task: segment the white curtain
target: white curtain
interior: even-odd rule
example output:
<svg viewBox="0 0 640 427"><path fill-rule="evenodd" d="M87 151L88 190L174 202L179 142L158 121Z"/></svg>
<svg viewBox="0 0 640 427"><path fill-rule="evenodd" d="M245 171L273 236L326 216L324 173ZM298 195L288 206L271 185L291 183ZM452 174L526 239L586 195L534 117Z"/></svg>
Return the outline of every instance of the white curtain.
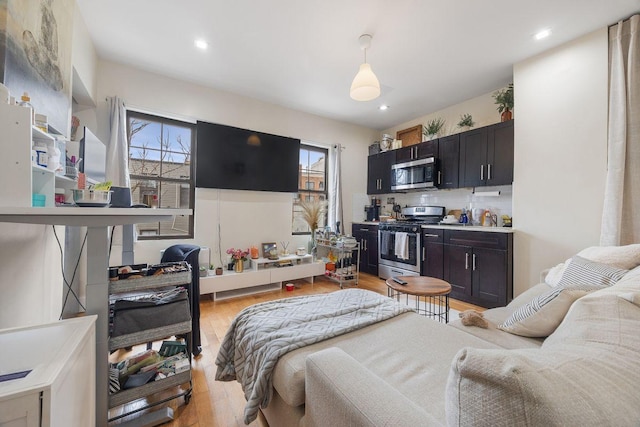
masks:
<svg viewBox="0 0 640 427"><path fill-rule="evenodd" d="M332 145L330 152L330 163L329 172L331 175L329 194L328 223L332 230L335 230L337 221L340 221L340 230L342 234L346 234L344 229L343 214L342 192L341 177L341 152L343 148L340 144Z"/></svg>
<svg viewBox="0 0 640 427"><path fill-rule="evenodd" d="M130 182L128 164L128 155L126 113L125 106L123 100L117 97L108 97L110 117L110 135L109 142L107 146L106 173L106 179L111 181L113 186L119 187L130 188Z"/></svg>
<svg viewBox="0 0 640 427"><path fill-rule="evenodd" d="M640 15L634 15L629 20L621 21L609 29L609 74L610 78L609 99L608 160L608 165L600 243L602 246L621 245L640 242L640 51L640 37L639 33Z"/></svg>

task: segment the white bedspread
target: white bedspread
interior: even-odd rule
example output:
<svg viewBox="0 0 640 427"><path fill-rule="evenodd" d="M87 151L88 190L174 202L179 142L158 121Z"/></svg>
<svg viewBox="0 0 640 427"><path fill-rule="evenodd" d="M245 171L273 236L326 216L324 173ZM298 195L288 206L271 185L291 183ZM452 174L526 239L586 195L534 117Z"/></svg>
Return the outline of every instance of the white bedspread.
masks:
<svg viewBox="0 0 640 427"><path fill-rule="evenodd" d="M243 419L247 425L256 418L260 407L265 407L269 404L272 393L272 375L275 365L281 356L292 350L359 329L377 322L391 318L412 309L389 298L373 292L359 289L348 289L325 294L297 297L261 303L248 307L239 313L233 321L223 340L216 361L217 368L216 380L225 381L238 380L242 386L247 402Z"/></svg>

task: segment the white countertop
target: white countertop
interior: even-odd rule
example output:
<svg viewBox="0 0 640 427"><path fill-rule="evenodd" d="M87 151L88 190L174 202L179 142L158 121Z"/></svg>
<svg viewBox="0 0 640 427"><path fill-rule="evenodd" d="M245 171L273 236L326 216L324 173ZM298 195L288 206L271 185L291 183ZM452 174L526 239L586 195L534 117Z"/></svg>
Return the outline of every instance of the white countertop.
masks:
<svg viewBox="0 0 640 427"><path fill-rule="evenodd" d="M439 225L435 224L433 225L422 225L421 228L440 229L446 229L464 231L476 231L487 232L508 233L512 233L514 232L513 228L509 227L487 227L481 226L459 225Z"/></svg>
<svg viewBox="0 0 640 427"><path fill-rule="evenodd" d="M0 222L36 224L45 224L79 226L107 226L166 220L171 218L175 215L184 215L188 216L192 214L192 209L175 209L113 208L79 207L71 206L69 207L0 207Z"/></svg>

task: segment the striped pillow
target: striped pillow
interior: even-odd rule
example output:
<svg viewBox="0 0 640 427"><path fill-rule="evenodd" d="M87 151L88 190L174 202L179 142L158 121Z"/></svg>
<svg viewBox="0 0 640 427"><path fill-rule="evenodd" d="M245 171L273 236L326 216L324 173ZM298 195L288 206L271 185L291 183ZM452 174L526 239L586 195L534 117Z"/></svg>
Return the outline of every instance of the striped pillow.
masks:
<svg viewBox="0 0 640 427"><path fill-rule="evenodd" d="M629 271L601 263L588 260L577 255L572 257L568 265L563 273L558 285L560 287L572 284L582 284L606 286L611 286L623 277Z"/></svg>
<svg viewBox="0 0 640 427"><path fill-rule="evenodd" d="M546 337L553 333L560 324L574 301L591 291L604 288L598 285L574 284L569 285L558 286L545 293L540 295L529 302L515 310L509 318L502 324L498 326L499 329L517 335L528 337Z"/></svg>

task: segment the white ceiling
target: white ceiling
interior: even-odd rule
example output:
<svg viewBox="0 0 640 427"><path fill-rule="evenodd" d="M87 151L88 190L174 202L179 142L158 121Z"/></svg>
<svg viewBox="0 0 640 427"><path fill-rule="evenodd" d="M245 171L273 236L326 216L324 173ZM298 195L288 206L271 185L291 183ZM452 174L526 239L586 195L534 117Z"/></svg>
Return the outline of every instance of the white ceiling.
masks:
<svg viewBox="0 0 640 427"><path fill-rule="evenodd" d="M512 80L512 64L592 31L612 24L640 10L640 0L269 0L186 0L76 0L100 57L171 77L185 80L315 114L376 129L384 129L502 87ZM366 56L383 87L379 99L367 102L354 101L349 96L349 87L364 57L357 40L365 32L374 36ZM532 36L542 28L552 28L552 36L536 42ZM203 52L194 47L195 38L207 39L210 48ZM377 110L382 103L391 105L387 112Z"/></svg>

